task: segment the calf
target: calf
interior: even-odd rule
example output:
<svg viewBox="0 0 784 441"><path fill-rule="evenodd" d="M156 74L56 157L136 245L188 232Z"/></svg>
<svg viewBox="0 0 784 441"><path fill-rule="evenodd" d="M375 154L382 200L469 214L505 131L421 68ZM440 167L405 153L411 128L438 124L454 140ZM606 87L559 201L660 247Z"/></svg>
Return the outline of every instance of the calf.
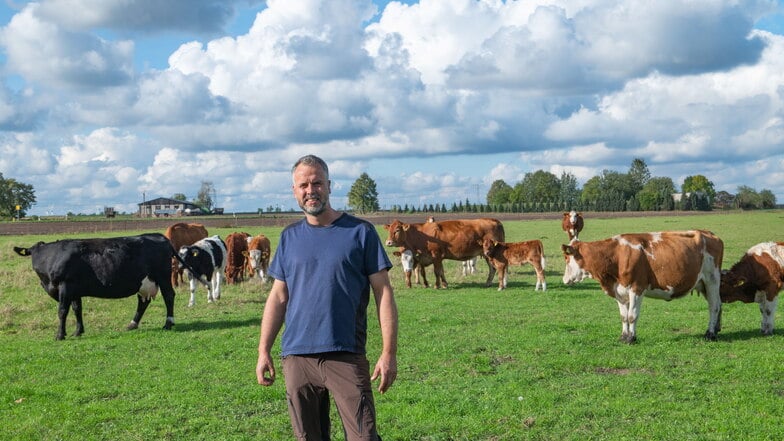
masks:
<svg viewBox="0 0 784 441"><path fill-rule="evenodd" d="M208 303L220 299L221 279L226 267L227 251L226 246L219 236L215 235L198 241L192 245L181 247L179 251L181 262L187 270L189 280L190 292L189 307L195 305L195 293L198 281L205 285L208 291Z"/></svg>
<svg viewBox="0 0 784 441"><path fill-rule="evenodd" d="M536 273L537 280L535 290L546 290L546 283L544 274L545 260L543 249L543 243L539 240L535 240L511 243L501 242L487 238L482 241L483 252L484 256L488 258L498 272L499 282L498 292L505 289L507 285L508 272L508 265L523 265L529 262L533 267Z"/></svg>
<svg viewBox="0 0 784 441"><path fill-rule="evenodd" d="M636 341L636 324L639 317L643 296L669 300L681 297L694 290L703 294L708 301L709 319L705 339L716 340L720 329L721 303L719 292L720 272L723 256L723 241L708 231L697 230L634 234L622 234L601 241L585 242L574 240L568 245L562 245L566 266L563 278L564 284L576 283L589 276L597 280L605 293L616 299L622 319L621 342L632 343Z"/></svg>
<svg viewBox="0 0 784 441"><path fill-rule="evenodd" d="M572 210L572 211L563 213L562 225L562 229L566 232L568 236L570 241L578 237L584 226L584 220L581 213Z"/></svg>
<svg viewBox="0 0 784 441"><path fill-rule="evenodd" d="M208 233L204 225L196 223L190 223L178 222L168 227L164 234L170 241L174 250L178 250L183 246L190 245L201 239L207 237ZM172 258L172 283L174 287L178 286L183 272L176 258Z"/></svg>
<svg viewBox="0 0 784 441"><path fill-rule="evenodd" d="M741 259L728 270L723 271L721 275L720 294L722 303L738 301L745 303L757 302L759 307L762 316L761 323L761 334L766 335L772 335L774 330L774 323L779 293L784 285L784 242L764 242L751 247Z"/></svg>
<svg viewBox="0 0 784 441"><path fill-rule="evenodd" d="M421 263L419 258L417 258L411 250L401 248L400 250L392 252L394 255L400 258L402 267L404 272L405 282L408 288L412 287L411 279L412 273L415 275L417 285L423 284L426 289L430 286L426 278L424 267Z"/></svg>
<svg viewBox="0 0 784 441"><path fill-rule="evenodd" d="M21 256L32 256L32 265L46 293L58 303L59 326L56 335L57 340L65 339L65 325L70 306L76 318L77 325L73 336L81 336L84 332L82 313L82 297L92 297L114 299L128 297L137 293L137 310L127 329L131 330L137 328L150 302L160 288L166 308L166 318L163 328L170 329L174 324L174 302L175 292L171 283L171 260L175 253L168 239L161 234L142 234L144 235L101 239L67 239L49 243L39 242L30 248L14 247L14 251Z"/></svg>
<svg viewBox="0 0 784 441"><path fill-rule="evenodd" d="M246 261L246 257L248 250L248 241L250 237L249 233L239 232L235 232L228 235L225 241L227 252L226 266L225 269L226 280L228 284L233 284L244 280Z"/></svg>
<svg viewBox="0 0 784 441"><path fill-rule="evenodd" d="M271 254L271 246L269 238L262 234L248 238L248 249L245 255L249 272L252 277L255 273L263 283L265 280L267 271L269 266Z"/></svg>

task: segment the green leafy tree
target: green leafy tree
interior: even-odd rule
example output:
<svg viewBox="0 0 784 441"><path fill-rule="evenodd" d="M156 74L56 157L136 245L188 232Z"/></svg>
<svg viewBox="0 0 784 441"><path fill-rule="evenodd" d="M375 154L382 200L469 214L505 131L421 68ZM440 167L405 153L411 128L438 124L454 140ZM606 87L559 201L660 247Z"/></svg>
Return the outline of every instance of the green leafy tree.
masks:
<svg viewBox="0 0 784 441"><path fill-rule="evenodd" d="M675 207L672 195L675 191L674 183L670 177L656 177L649 180L638 194L640 209L646 211L652 211L671 210Z"/></svg>
<svg viewBox="0 0 784 441"><path fill-rule="evenodd" d="M578 188L577 178L571 173L563 172L559 180L560 185L559 190L559 197L564 205L563 209L567 210L575 208L580 199L580 191Z"/></svg>
<svg viewBox="0 0 784 441"><path fill-rule="evenodd" d="M36 202L35 194L33 186L18 181L12 178L5 179L0 172L0 216L5 217L15 217L18 215L23 218L27 212ZM20 210L15 209L18 205Z"/></svg>
<svg viewBox="0 0 784 441"><path fill-rule="evenodd" d="M754 209L760 207L760 199L759 195L756 190L748 186L743 185L738 187L736 196L735 201L737 207L743 209Z"/></svg>
<svg viewBox="0 0 784 441"><path fill-rule="evenodd" d="M587 181L584 185L581 195L581 201L585 203L597 201L600 197L602 193L602 179L598 176L594 176Z"/></svg>
<svg viewBox="0 0 784 441"><path fill-rule="evenodd" d="M651 174L645 161L639 158L635 158L632 162L628 173L630 189L632 195L642 191L642 190L651 178Z"/></svg>
<svg viewBox="0 0 784 441"><path fill-rule="evenodd" d="M763 190L759 192L760 204L760 208L765 209L770 209L775 208L776 204L776 199L774 195L771 190L767 189L763 189Z"/></svg>
<svg viewBox="0 0 784 441"><path fill-rule="evenodd" d="M182 193L176 193L170 198L172 199L180 201L187 201L187 197Z"/></svg>
<svg viewBox="0 0 784 441"><path fill-rule="evenodd" d="M513 188L507 184L504 180L499 179L494 181L491 186L487 194L487 204L505 204L511 202L512 192L513 194Z"/></svg>
<svg viewBox="0 0 784 441"><path fill-rule="evenodd" d="M557 198L560 192L560 183L557 177L552 173L542 170L538 170L535 172L526 174L521 184L519 192L520 201L525 201L542 202L552 200Z"/></svg>
<svg viewBox="0 0 784 441"><path fill-rule="evenodd" d="M716 193L714 183L706 178L704 175L694 175L692 176L686 176L682 185L682 192L687 194L692 193L697 193L701 192L707 195L711 202L716 197Z"/></svg>
<svg viewBox="0 0 784 441"><path fill-rule="evenodd" d="M379 207L378 194L375 181L366 173L362 173L358 179L353 183L348 194L348 204L355 212L362 213L368 213L378 211Z"/></svg>

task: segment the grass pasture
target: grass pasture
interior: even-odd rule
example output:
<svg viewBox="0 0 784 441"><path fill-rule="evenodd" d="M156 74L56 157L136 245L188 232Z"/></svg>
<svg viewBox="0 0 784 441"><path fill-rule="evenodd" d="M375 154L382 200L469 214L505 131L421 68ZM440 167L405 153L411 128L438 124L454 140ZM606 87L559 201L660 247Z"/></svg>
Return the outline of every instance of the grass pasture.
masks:
<svg viewBox="0 0 784 441"><path fill-rule="evenodd" d="M618 343L621 325L615 301L602 294L594 280L575 286L563 286L560 247L566 237L558 221L504 221L508 241L542 239L547 257L547 292L534 292L535 276L531 267L513 267L506 291L483 287L487 267L480 261L476 275L463 277L456 262L447 262L448 289L405 288L399 266L391 270L400 316L399 378L386 395L376 395L380 431L385 440L771 440L780 439L784 418L784 323L777 312L779 329L773 337L760 337L757 305L725 304L719 342L703 341L708 317L706 300L694 295L670 302L648 299L643 303L636 346ZM292 440L282 378L269 389L257 385L254 374L259 323L267 288L256 281L225 287L219 303L206 305L206 292L200 287L195 308L187 308L187 288L177 289L174 330L162 331L165 313L162 299L154 300L137 331L123 331L135 309L136 300L84 299L85 335L60 342L54 340L57 323L56 305L42 290L27 258L18 257L10 248L61 238L56 236L0 237L0 378L4 379L0 394L0 440ZM724 268L728 268L751 246L761 241L784 240L784 211L608 219L587 218L582 240L598 240L618 233L702 228L714 231L725 243ZM374 306L370 306L369 357L373 363L380 347ZM280 228L240 229L253 234L262 232L271 238L274 250ZM223 237L237 229L210 229ZM341 429L333 427L333 439L342 439ZM74 331L73 317L69 317L67 332Z"/></svg>

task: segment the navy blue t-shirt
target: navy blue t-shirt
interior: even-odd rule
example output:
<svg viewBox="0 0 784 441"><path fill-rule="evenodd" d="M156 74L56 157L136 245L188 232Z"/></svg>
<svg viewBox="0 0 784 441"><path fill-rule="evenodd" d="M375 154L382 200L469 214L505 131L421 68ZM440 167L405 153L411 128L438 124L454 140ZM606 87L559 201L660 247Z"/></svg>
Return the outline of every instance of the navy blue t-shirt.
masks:
<svg viewBox="0 0 784 441"><path fill-rule="evenodd" d="M289 295L281 343L283 356L342 351L364 354L366 343L367 317L370 289L368 276L392 266L373 224L344 213L336 221L327 227L312 226L304 219L288 226L282 231L279 244L269 268L269 275L286 283Z"/></svg>

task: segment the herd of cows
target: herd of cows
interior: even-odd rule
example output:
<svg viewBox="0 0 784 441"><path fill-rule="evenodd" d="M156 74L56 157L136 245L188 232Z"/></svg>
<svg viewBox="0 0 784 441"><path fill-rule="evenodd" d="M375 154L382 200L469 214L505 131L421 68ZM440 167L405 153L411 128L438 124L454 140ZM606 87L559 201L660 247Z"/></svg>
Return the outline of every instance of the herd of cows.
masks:
<svg viewBox="0 0 784 441"><path fill-rule="evenodd" d="M59 341L65 337L65 323L70 307L77 320L76 337L84 332L81 297L122 298L138 294L137 311L127 329L136 329L152 298L160 291L166 306L165 329L170 329L174 322L174 286L178 286L185 272L189 281L190 306L195 305L195 292L199 283L207 287L209 301L219 300L222 283L235 283L254 276L264 281L271 256L270 240L262 234L232 233L223 240L217 235L209 236L204 225L179 223L169 226L165 233L102 239L67 239L48 243L40 242L28 248L14 247L15 252L23 256L32 256L32 265L44 289L58 304L59 325L56 337ZM617 235L607 239L589 242L580 241L579 234L585 225L582 215L573 211L563 214L562 227L570 239L561 248L565 263L563 283L570 284L594 278L606 294L618 302L622 323L621 342L636 342L636 325L643 297L671 300L697 290L708 301L709 319L705 339L715 340L721 328L721 305L730 302L758 303L762 317L761 332L765 335L773 334L778 295L784 284L784 242L764 242L751 247L743 257L728 270L721 271L724 249L722 240L711 232L700 230ZM418 282L429 287L424 268L433 265L436 288L448 286L443 265L444 259L464 262L463 271L473 271L477 257L482 257L488 265L487 287L498 272L498 290L506 289L509 265L531 264L536 274L536 290L546 290L544 249L541 241L506 242L502 222L490 218L436 221L431 217L424 223L404 223L397 220L383 226L388 235L384 245L397 248L393 254L400 257L408 288L413 274Z"/></svg>

